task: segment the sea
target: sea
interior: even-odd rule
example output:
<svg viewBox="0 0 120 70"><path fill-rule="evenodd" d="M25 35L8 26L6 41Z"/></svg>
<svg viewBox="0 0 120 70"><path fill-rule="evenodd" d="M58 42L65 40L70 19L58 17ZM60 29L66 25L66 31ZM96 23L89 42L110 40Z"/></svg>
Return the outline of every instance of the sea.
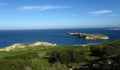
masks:
<svg viewBox="0 0 120 70"><path fill-rule="evenodd" d="M105 42L110 41L117 39L120 39L120 30L111 30L107 28L85 28L87 29L83 28L85 29L46 29L30 30L0 30L0 48L1 48L12 45L13 44L17 43L30 44L38 41L43 42L47 42L54 43L60 45L72 45L87 44L93 44ZM108 40L87 40L80 38L76 38L69 35L70 32L76 32L85 33L100 34L105 34L109 36L111 38Z"/></svg>

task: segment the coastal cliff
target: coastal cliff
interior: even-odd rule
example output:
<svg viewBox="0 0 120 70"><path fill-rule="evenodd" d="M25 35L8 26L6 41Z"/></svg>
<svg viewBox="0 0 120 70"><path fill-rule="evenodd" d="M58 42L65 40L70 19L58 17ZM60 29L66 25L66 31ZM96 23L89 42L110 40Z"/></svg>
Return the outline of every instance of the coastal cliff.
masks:
<svg viewBox="0 0 120 70"><path fill-rule="evenodd" d="M6 48L1 48L0 51L6 51L17 50L21 49L21 50L25 48L32 47L42 46L53 47L57 46L57 44L55 44L47 42L34 42L36 43L26 45L21 43L17 43L10 46L4 47Z"/></svg>

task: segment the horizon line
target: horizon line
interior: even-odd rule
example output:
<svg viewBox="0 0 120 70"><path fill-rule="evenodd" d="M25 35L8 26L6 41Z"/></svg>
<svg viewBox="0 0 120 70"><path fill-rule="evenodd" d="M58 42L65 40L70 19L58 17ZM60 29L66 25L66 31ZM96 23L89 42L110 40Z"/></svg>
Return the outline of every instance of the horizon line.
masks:
<svg viewBox="0 0 120 70"><path fill-rule="evenodd" d="M120 28L120 27L90 27L86 28L49 28L43 29L45 28L38 29L40 28L36 29L38 28L34 29L30 28L26 29L0 29L0 31L3 30L49 30L62 29L94 29L107 28Z"/></svg>

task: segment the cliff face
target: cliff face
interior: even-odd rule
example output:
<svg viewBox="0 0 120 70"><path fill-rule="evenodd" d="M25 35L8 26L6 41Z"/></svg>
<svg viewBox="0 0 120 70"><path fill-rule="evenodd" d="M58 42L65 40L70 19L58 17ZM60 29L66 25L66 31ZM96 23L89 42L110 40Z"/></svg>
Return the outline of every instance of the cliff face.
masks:
<svg viewBox="0 0 120 70"><path fill-rule="evenodd" d="M3 48L0 49L0 51L9 51L14 50L23 49L29 47L44 46L48 46L53 47L57 46L57 44L53 44L48 42L35 42L35 43L27 45L21 44L22 43L17 43L7 47Z"/></svg>

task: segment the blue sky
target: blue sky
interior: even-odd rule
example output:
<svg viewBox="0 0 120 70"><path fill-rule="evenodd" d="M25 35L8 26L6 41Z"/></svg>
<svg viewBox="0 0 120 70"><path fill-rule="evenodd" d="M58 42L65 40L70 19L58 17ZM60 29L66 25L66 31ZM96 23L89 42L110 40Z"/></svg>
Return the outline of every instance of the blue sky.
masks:
<svg viewBox="0 0 120 70"><path fill-rule="evenodd" d="M0 0L0 29L48 29L65 28L90 28L95 27L93 28L100 27L120 27L120 0Z"/></svg>

